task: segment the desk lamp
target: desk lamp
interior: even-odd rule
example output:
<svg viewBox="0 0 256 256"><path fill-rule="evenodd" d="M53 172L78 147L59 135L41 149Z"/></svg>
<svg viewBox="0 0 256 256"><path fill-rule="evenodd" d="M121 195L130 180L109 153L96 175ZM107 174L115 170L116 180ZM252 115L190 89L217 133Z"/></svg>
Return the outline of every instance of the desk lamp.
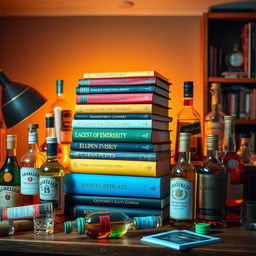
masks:
<svg viewBox="0 0 256 256"><path fill-rule="evenodd" d="M7 128L10 128L27 118L29 116L43 105L48 101L38 92L30 86L9 80L2 70L0 70L0 84L2 87L2 98L1 107L4 120Z"/></svg>

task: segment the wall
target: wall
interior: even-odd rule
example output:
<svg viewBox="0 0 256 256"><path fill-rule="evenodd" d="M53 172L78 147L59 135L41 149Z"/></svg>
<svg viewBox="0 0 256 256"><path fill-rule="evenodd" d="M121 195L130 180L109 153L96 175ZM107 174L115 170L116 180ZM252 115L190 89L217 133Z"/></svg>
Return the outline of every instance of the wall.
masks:
<svg viewBox="0 0 256 256"><path fill-rule="evenodd" d="M0 67L8 75L10 79L32 85L49 99L48 103L40 110L23 122L8 131L8 133L16 133L18 137L18 157L25 153L27 146L27 123L37 122L40 126L40 143L44 141L45 130L44 116L55 99L55 79L65 79L65 92L69 103L74 105L75 99L75 89L78 80L84 72L99 72L145 70L156 70L168 78L173 84L171 88L172 93L171 114L174 118L172 127L175 133L175 118L183 103L183 81L190 80L195 81L195 106L202 114L202 90L199 79L200 74L199 65L199 23L200 17L123 17L0 17L0 32L1 36L0 47Z"/></svg>

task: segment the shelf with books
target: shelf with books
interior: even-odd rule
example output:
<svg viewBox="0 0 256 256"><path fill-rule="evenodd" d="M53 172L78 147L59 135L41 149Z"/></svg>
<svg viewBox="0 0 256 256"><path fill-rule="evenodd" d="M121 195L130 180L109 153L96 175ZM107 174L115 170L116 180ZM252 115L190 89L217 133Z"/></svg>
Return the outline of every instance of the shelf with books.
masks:
<svg viewBox="0 0 256 256"><path fill-rule="evenodd" d="M233 83L246 84L256 84L256 78L233 78L217 77L209 77L208 80L209 83L231 83L235 84Z"/></svg>

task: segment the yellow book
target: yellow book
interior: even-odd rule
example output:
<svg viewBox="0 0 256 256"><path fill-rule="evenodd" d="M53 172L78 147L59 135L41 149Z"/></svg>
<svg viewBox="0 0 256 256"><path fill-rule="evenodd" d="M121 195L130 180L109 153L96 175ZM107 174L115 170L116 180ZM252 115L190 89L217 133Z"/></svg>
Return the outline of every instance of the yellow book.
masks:
<svg viewBox="0 0 256 256"><path fill-rule="evenodd" d="M167 158L156 161L144 161L116 160L94 159L70 159L70 172L77 173L105 174L118 175L142 176L159 177L166 174L170 172L170 158Z"/></svg>
<svg viewBox="0 0 256 256"><path fill-rule="evenodd" d="M156 114L164 116L168 116L168 108L165 108L157 105L151 104L78 104L76 105L75 106L75 113L149 113Z"/></svg>
<svg viewBox="0 0 256 256"><path fill-rule="evenodd" d="M85 73L83 74L83 78L87 79L100 78L115 78L134 77L157 77L162 79L166 81L168 81L168 79L156 71L133 71L129 72L113 72L95 73Z"/></svg>

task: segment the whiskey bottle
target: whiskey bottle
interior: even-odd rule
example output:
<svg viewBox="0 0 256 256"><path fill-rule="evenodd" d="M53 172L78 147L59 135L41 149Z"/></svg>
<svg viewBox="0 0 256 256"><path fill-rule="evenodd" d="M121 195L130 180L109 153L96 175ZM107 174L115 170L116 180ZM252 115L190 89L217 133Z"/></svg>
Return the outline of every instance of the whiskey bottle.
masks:
<svg viewBox="0 0 256 256"><path fill-rule="evenodd" d="M6 159L0 171L0 207L9 207L18 206L23 203L21 201L20 190L20 170L16 157L16 150L17 136L15 135L7 135L7 154Z"/></svg>
<svg viewBox="0 0 256 256"><path fill-rule="evenodd" d="M197 218L197 222L201 222L208 223L213 227L222 228L226 226L226 204L227 182L227 172L223 164L218 158L218 135L214 134L208 134L207 137L207 157L202 166L199 170L198 177L198 201Z"/></svg>
<svg viewBox="0 0 256 256"><path fill-rule="evenodd" d="M194 226L196 218L196 200L197 176L195 167L189 162L190 138L190 133L180 133L179 156L178 162L174 165L171 171L170 188L170 222L173 226L181 228L191 228Z"/></svg>
<svg viewBox="0 0 256 256"><path fill-rule="evenodd" d="M69 221L64 223L64 233L68 234L75 231L80 235L86 234L88 237L96 239L103 239L110 238L119 237L125 234L130 230L144 229L151 228L157 228L162 226L162 220L160 216L152 216L136 217L130 218L125 214L121 212L117 211L97 211L89 214L84 217L77 218L75 221Z"/></svg>
<svg viewBox="0 0 256 256"><path fill-rule="evenodd" d="M236 153L235 130L235 118L231 116L225 116L224 119L225 126L225 130L223 142L223 151L220 155L220 158L224 165L226 169L228 174L227 189L227 199L226 203L227 217L227 221L231 223L232 222L240 222L240 206L243 201L244 179L244 164L242 158Z"/></svg>
<svg viewBox="0 0 256 256"><path fill-rule="evenodd" d="M38 204L40 202L39 197L39 169L46 160L45 156L39 151L38 142L38 132L37 130L39 126L38 124L28 124L28 142L29 148L27 152L22 156L20 164L21 166L21 192L23 200L24 205L34 204Z"/></svg>
<svg viewBox="0 0 256 256"><path fill-rule="evenodd" d="M63 220L64 212L64 185L63 187L64 170L63 166L58 162L57 155L57 137L46 137L47 145L47 159L45 163L41 166L39 174L40 194L40 203L52 203L55 211L55 221L60 224Z"/></svg>
<svg viewBox="0 0 256 256"><path fill-rule="evenodd" d="M201 131L200 114L193 108L193 82L187 80L184 84L184 106L180 113L178 114L177 119L177 130L176 143L174 159L177 163L179 154L179 139L180 133L190 133L191 135L190 153L191 158L191 162L194 165L200 165L203 160L202 136Z"/></svg>
<svg viewBox="0 0 256 256"><path fill-rule="evenodd" d="M206 138L208 134L214 134L218 135L219 139L218 146L219 153L221 153L222 149L223 140L224 132L224 118L225 114L222 112L221 103L221 84L219 83L212 83L210 91L212 95L212 106L211 110L205 117L204 124L205 134L205 138ZM204 143L205 147L205 155L207 152L206 142Z"/></svg>

